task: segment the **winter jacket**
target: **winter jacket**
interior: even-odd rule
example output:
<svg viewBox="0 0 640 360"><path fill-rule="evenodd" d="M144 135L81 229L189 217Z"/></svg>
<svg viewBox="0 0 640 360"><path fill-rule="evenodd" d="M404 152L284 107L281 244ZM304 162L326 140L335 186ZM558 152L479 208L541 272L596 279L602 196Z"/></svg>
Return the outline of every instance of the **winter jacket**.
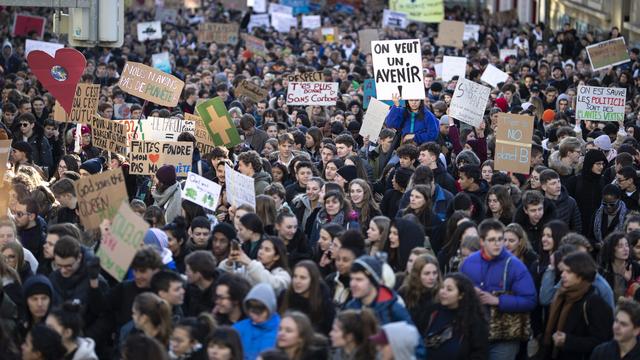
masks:
<svg viewBox="0 0 640 360"><path fill-rule="evenodd" d="M448 209L454 197L452 193L448 191L438 184L436 182L434 193L432 200L432 210L437 216L441 221L446 221L448 214ZM406 208L409 204L411 191L406 191L403 195L401 199L399 204L399 208L402 209Z"/></svg>
<svg viewBox="0 0 640 360"><path fill-rule="evenodd" d="M240 336L245 360L255 360L262 351L273 348L276 343L276 338L280 321L280 317L277 312L276 303L276 296L271 287L267 284L259 284L254 286L244 299L244 303L250 300L256 300L261 302L267 307L270 316L269 319L262 323L255 323L249 318L240 321L232 326L237 331Z"/></svg>
<svg viewBox="0 0 640 360"><path fill-rule="evenodd" d="M560 281L554 284L555 278L555 272L552 270L547 268L542 276L540 288L539 301L540 305L546 306L550 305L557 291L561 285ZM608 305L611 311L615 308L614 293L607 281L601 274L597 273L595 279L592 285L596 294L602 298L604 302Z"/></svg>
<svg viewBox="0 0 640 360"><path fill-rule="evenodd" d="M601 204L602 196L602 192L604 185L601 175L593 173L591 170L595 162L601 161L605 161L605 168L607 163L605 155L600 150L591 150L586 153L583 164L583 167L580 174L568 181L567 185L567 189L569 193L576 201L581 213L582 233L587 234L592 233L593 224L592 217Z"/></svg>
<svg viewBox="0 0 640 360"><path fill-rule="evenodd" d="M182 195L181 184L178 182L170 186L161 193L158 193L156 189L152 194L154 200L154 204L160 207L165 210L165 222L168 224L172 222L178 216L182 216Z"/></svg>
<svg viewBox="0 0 640 360"><path fill-rule="evenodd" d="M311 315L310 303L309 299L292 291L290 292L288 306L286 311L295 310L305 313L310 319L315 330L325 335L328 335L331 329L336 311L331 298L328 287L324 282L320 282L321 298L321 304L320 319L312 318Z"/></svg>
<svg viewBox="0 0 640 360"><path fill-rule="evenodd" d="M345 309L352 309L359 310L365 308L370 308L375 313L377 318L381 324L387 324L392 322L403 321L413 324L413 322L406 308L399 302L399 298L396 292L385 286L379 286L377 296L372 304L366 305L362 303L361 299L355 298L346 304Z"/></svg>
<svg viewBox="0 0 640 360"><path fill-rule="evenodd" d="M43 259L43 246L45 242L47 229L47 224L43 218L37 215L35 222L36 222L35 226L27 229L19 229L17 234L21 244L25 248L32 252L33 255L38 259Z"/></svg>
<svg viewBox="0 0 640 360"><path fill-rule="evenodd" d="M566 188L562 187L561 193L557 200L551 200L551 201L555 207L555 218L561 220L567 224L572 232L582 233L582 220L580 211L574 198L569 195Z"/></svg>
<svg viewBox="0 0 640 360"><path fill-rule="evenodd" d="M503 248L500 254L491 260L486 260L480 251L475 252L465 259L460 268L460 272L464 273L471 279L475 286L484 291L492 293L505 290L510 294L503 294L499 296L498 310L504 312L512 313L519 312L527 312L531 311L535 308L537 301L536 289L531 275L525 265L516 257ZM503 279L506 263L509 258L511 259L506 270L507 274L507 283L503 285Z"/></svg>
<svg viewBox="0 0 640 360"><path fill-rule="evenodd" d="M601 344L596 347L593 351L591 355L590 360L636 360L640 359L640 342L637 342L633 349L629 352L623 357L621 357L619 345L617 341L612 340Z"/></svg>
<svg viewBox="0 0 640 360"><path fill-rule="evenodd" d="M488 340L489 334L487 320L483 320L472 323L466 322L464 327L469 329L468 334L471 335L466 337L454 330L452 338L444 342L439 347L428 348L429 359L438 360L483 360L488 358L488 354L489 344ZM441 305L438 305L435 311L424 316L430 323L429 329L425 329L420 333L424 336L435 335L442 333L448 327L455 327L454 321L457 314L457 310L451 310Z"/></svg>
<svg viewBox="0 0 640 360"><path fill-rule="evenodd" d="M302 187L297 181L293 183L287 186L286 187L285 191L286 191L285 199L286 197L286 202L292 204L294 199L295 198L300 195L305 194L306 194L306 187Z"/></svg>
<svg viewBox="0 0 640 360"><path fill-rule="evenodd" d="M356 213L352 211L352 212L346 215L343 209L333 217L329 216L324 208L321 208L318 213L314 221L309 240L309 247L314 249L317 244L320 232L322 226L329 223L335 223L343 226L344 230L354 229L359 230L360 228Z"/></svg>
<svg viewBox="0 0 640 360"><path fill-rule="evenodd" d="M270 175L266 172L265 171L261 171L253 175L254 180L254 184L255 196L264 194L265 188L270 184L272 179Z"/></svg>
<svg viewBox="0 0 640 360"><path fill-rule="evenodd" d="M275 292L278 295L288 288L291 282L291 275L284 269L280 267L277 267L270 270L266 269L262 263L257 260L252 260L245 268L245 274L252 286L257 284L264 283L269 284ZM234 272L233 265L226 259L219 265L219 269L229 272Z"/></svg>
<svg viewBox="0 0 640 360"><path fill-rule="evenodd" d="M439 123L435 116L426 108L423 109L424 118L418 118L418 113L413 113L409 114L404 107L392 106L385 120L386 127L397 129L401 131L401 138L408 134L415 134L414 140L418 145L430 141L434 141L437 139L439 131Z"/></svg>
<svg viewBox="0 0 640 360"><path fill-rule="evenodd" d="M439 161L437 161L437 168L432 170L434 177L435 183L448 191L453 194L457 193L457 190L455 180L447 170L445 166Z"/></svg>
<svg viewBox="0 0 640 360"><path fill-rule="evenodd" d="M549 168L554 170L559 174L562 185L566 186L569 180L576 175L577 166L573 167L567 165L562 162L560 158L559 151L555 151L551 153L548 160Z"/></svg>
<svg viewBox="0 0 640 360"><path fill-rule="evenodd" d="M513 222L517 223L522 226L533 249L537 251L541 250L541 242L542 232L545 224L551 220L557 218L555 208L551 200L546 198L545 197L543 207L544 215L536 225L531 224L528 216L524 211L523 204L516 211L513 218Z"/></svg>
<svg viewBox="0 0 640 360"><path fill-rule="evenodd" d="M201 289L194 284L189 284L186 289L183 309L184 309L184 316L198 316L200 313L205 312L210 313L213 309L215 305L215 280L214 283L205 289Z"/></svg>

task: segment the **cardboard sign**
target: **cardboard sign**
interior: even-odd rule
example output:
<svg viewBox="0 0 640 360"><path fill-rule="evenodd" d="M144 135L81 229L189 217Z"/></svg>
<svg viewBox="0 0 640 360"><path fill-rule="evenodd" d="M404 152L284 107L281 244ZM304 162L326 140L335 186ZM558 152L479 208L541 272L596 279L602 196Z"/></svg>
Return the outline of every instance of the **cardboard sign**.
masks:
<svg viewBox="0 0 640 360"><path fill-rule="evenodd" d="M577 90L576 113L576 119L580 120L601 121L623 121L625 114L626 88L612 88L604 87L584 86L580 85Z"/></svg>
<svg viewBox="0 0 640 360"><path fill-rule="evenodd" d="M363 54L367 54L371 53L371 42L379 40L379 34L377 29L364 29L358 31L359 41L359 48Z"/></svg>
<svg viewBox="0 0 640 360"><path fill-rule="evenodd" d="M463 48L463 38L465 27L465 23L460 21L453 21L445 20L440 23L438 29L438 36L435 41L436 44L440 46L446 46L458 48Z"/></svg>
<svg viewBox="0 0 640 360"><path fill-rule="evenodd" d="M279 32L284 33L289 32L291 28L297 28L297 18L291 15L283 13L271 13L271 24L274 29Z"/></svg>
<svg viewBox="0 0 640 360"><path fill-rule="evenodd" d="M500 49L499 54L500 60L503 61L508 57L512 56L517 57L517 54L518 50L516 49Z"/></svg>
<svg viewBox="0 0 640 360"><path fill-rule="evenodd" d="M195 122L191 121L183 120L179 118L168 118L151 117L141 120L136 119L116 120L116 122L124 125L126 130L127 140L147 140L170 141L177 141L179 135L183 132L189 132L193 133L195 128Z"/></svg>
<svg viewBox="0 0 640 360"><path fill-rule="evenodd" d="M182 193L182 198L190 201L203 207L213 211L217 209L222 188L220 185L201 176L192 172L188 174Z"/></svg>
<svg viewBox="0 0 640 360"><path fill-rule="evenodd" d="M185 113L185 120L193 121L195 125L194 130L194 135L196 139L196 146L202 155L207 154L211 152L215 146L213 140L210 135L207 129L202 120L199 116L191 114Z"/></svg>
<svg viewBox="0 0 640 360"><path fill-rule="evenodd" d="M251 35L246 34L242 33L241 37L245 44L245 48L256 55L263 57L265 57L267 53L266 45L266 41Z"/></svg>
<svg viewBox="0 0 640 360"><path fill-rule="evenodd" d="M320 28L322 25L321 17L318 15L304 15L306 16L302 16L302 28L307 29L312 29L312 30Z"/></svg>
<svg viewBox="0 0 640 360"><path fill-rule="evenodd" d="M268 99L269 91L260 87L260 86L251 81L243 80L234 90L236 97L242 96L242 95L246 96L252 100L257 103L262 100Z"/></svg>
<svg viewBox="0 0 640 360"><path fill-rule="evenodd" d="M158 40L162 39L162 29L160 21L154 21L152 22L143 22L137 24L137 31L138 41L143 42L147 40Z"/></svg>
<svg viewBox="0 0 640 360"><path fill-rule="evenodd" d="M383 27L400 28L405 28L408 26L409 22L406 14L389 10L390 9L384 9L383 14L383 19L382 23Z"/></svg>
<svg viewBox="0 0 640 360"><path fill-rule="evenodd" d="M101 222L105 219L111 220L115 214L123 200L128 202L128 197L123 173L121 168L116 169L80 178L74 184L77 197L77 208L82 225L87 229L98 229Z"/></svg>
<svg viewBox="0 0 640 360"><path fill-rule="evenodd" d="M12 29L12 36L19 36L30 37L30 33L35 33L38 38L42 38L44 34L46 19L45 17L35 16L20 14L16 14L14 18Z"/></svg>
<svg viewBox="0 0 640 360"><path fill-rule="evenodd" d="M462 78L458 81L450 104L449 115L460 121L476 127L482 122L488 99L491 91L490 87L478 84L470 80Z"/></svg>
<svg viewBox="0 0 640 360"><path fill-rule="evenodd" d="M463 41L467 41L472 40L479 41L479 35L480 25L472 24L465 24L464 28Z"/></svg>
<svg viewBox="0 0 640 360"><path fill-rule="evenodd" d="M93 145L99 148L120 154L127 157L127 148L128 144L126 126L123 124L116 121L101 118L97 116L93 116L91 120L92 136Z"/></svg>
<svg viewBox="0 0 640 360"><path fill-rule="evenodd" d="M285 75L285 79L289 82L320 82L324 81L323 71L316 71L314 72L308 72L299 74L295 74Z"/></svg>
<svg viewBox="0 0 640 360"><path fill-rule="evenodd" d="M331 106L335 105L338 99L339 89L339 83L325 82L289 82L286 98L286 103L289 105L304 105L327 106Z"/></svg>
<svg viewBox="0 0 640 360"><path fill-rule="evenodd" d="M396 40L376 41L372 42L372 57L377 94L377 98L381 100L392 100L392 94L398 94L403 99L424 99L425 95L425 90L423 80L422 62L420 40L418 39L412 39L410 40Z"/></svg>
<svg viewBox="0 0 640 360"><path fill-rule="evenodd" d="M11 150L11 146L12 140L0 140L0 188L5 188L6 191L4 180L7 171L7 167ZM0 207L0 212L0 216L6 216L8 206L3 207L5 208ZM0 206L4 204L3 200L8 203L8 194L0 197Z"/></svg>
<svg viewBox="0 0 640 360"><path fill-rule="evenodd" d="M25 56L28 56L29 53L34 50L40 50L45 52L54 58L55 52L59 49L64 48L64 44L55 43L26 39L25 50Z"/></svg>
<svg viewBox="0 0 640 360"><path fill-rule="evenodd" d="M220 97L216 97L197 105L196 108L199 115L202 119L215 145L220 146L232 147L242 142L238 132L230 116L224 103Z"/></svg>
<svg viewBox="0 0 640 360"><path fill-rule="evenodd" d="M271 25L270 19L270 15L268 14L252 14L248 25L248 32L252 32L254 28L261 27L266 29L270 27ZM245 35L247 34L242 34Z"/></svg>
<svg viewBox="0 0 640 360"><path fill-rule="evenodd" d="M407 14L409 20L428 23L437 23L443 21L444 17L444 7L443 0L390 0L389 4L389 8L394 11Z"/></svg>
<svg viewBox="0 0 640 360"><path fill-rule="evenodd" d="M122 281L125 277L136 252L144 245L144 236L149 228L149 224L130 208L127 201L122 201L114 217L110 227L110 231L102 236L100 246L96 254L100 259L101 267L118 281Z"/></svg>
<svg viewBox="0 0 640 360"><path fill-rule="evenodd" d="M390 108L387 104L383 103L375 98L371 98L367 110L365 114L359 134L364 137L368 135L371 142L375 141L378 137Z"/></svg>
<svg viewBox="0 0 640 360"><path fill-rule="evenodd" d="M489 64L486 68L481 77L481 81L483 81L493 86L497 88L499 83L503 83L507 81L509 77L509 75L503 71L491 64Z"/></svg>
<svg viewBox="0 0 640 360"><path fill-rule="evenodd" d="M236 45L238 41L239 24L235 23L200 23L198 31L198 42L210 43L213 42L220 44L225 44Z"/></svg>
<svg viewBox="0 0 640 360"><path fill-rule="evenodd" d="M100 84L93 84L79 83L76 88L75 95L73 100L71 113L67 115L61 105L56 101L54 108L54 112L53 116L54 120L61 122L74 122L86 124L90 123L91 119L97 112L100 93Z"/></svg>
<svg viewBox="0 0 640 360"><path fill-rule="evenodd" d="M184 82L176 77L140 63L127 61L120 78L118 85L121 89L131 95L135 96L162 106L174 107L178 104L182 90L184 86Z"/></svg>
<svg viewBox="0 0 640 360"><path fill-rule="evenodd" d="M533 116L507 113L499 113L498 118L498 123L496 131L496 141L495 160L494 169L499 170L529 175L531 163L531 144L533 133Z"/></svg>
<svg viewBox="0 0 640 360"><path fill-rule="evenodd" d="M234 206L237 207L243 204L247 204L252 206L255 210L256 205L255 198L254 178L244 175L225 164L225 177L226 193L228 202Z"/></svg>
<svg viewBox="0 0 640 360"><path fill-rule="evenodd" d="M461 79L466 77L466 69L467 61L466 57L443 56L442 75L442 81L451 81L454 76L458 76L460 80Z"/></svg>
<svg viewBox="0 0 640 360"><path fill-rule="evenodd" d="M152 175L156 173L158 169L164 165L173 165L176 169L176 175L180 177L186 176L191 170L193 150L193 142L157 141L148 141L132 140L129 151L130 174L141 175Z"/></svg>
<svg viewBox="0 0 640 360"><path fill-rule="evenodd" d="M596 71L625 63L630 61L628 51L623 37L618 38L605 41L592 45L586 47L587 53L593 70Z"/></svg>

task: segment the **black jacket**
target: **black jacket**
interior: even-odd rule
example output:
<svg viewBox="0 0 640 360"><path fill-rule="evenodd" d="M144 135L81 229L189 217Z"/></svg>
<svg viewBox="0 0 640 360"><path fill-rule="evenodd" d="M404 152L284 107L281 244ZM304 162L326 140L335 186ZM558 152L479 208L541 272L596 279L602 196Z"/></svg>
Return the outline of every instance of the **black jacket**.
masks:
<svg viewBox="0 0 640 360"><path fill-rule="evenodd" d="M464 336L454 330L453 338L448 341L459 341L457 354L452 358L452 354L439 348L427 348L429 359L438 360L483 360L489 358L489 340L488 342L489 332L487 321L476 321L472 323L465 323L465 328L469 328L468 336ZM429 317L431 324L422 334L423 336L436 335L440 334L447 326L452 326L456 313L440 305L438 305L436 310Z"/></svg>
<svg viewBox="0 0 640 360"><path fill-rule="evenodd" d="M573 197L569 196L568 191L563 187L560 195L557 200L551 200L555 206L556 212L556 218L563 221L568 225L570 230L573 232L581 233L583 227L581 213L575 200Z"/></svg>
<svg viewBox="0 0 640 360"><path fill-rule="evenodd" d="M23 246L33 253L33 254L38 260L42 259L43 255L43 246L45 242L46 237L47 225L43 218L42 219L39 215L36 219L36 223L34 227L27 229L19 229L17 234L20 241Z"/></svg>
<svg viewBox="0 0 640 360"><path fill-rule="evenodd" d="M555 208L551 200L544 198L544 215L536 225L531 225L528 215L524 211L523 204L519 207L514 215L513 222L517 223L522 226L526 233L532 248L537 251L541 250L540 243L544 226L549 221L557 218Z"/></svg>
<svg viewBox="0 0 640 360"><path fill-rule="evenodd" d="M435 183L439 185L448 191L455 195L458 191L455 180L443 165L437 160L438 167L432 170L433 172Z"/></svg>
<svg viewBox="0 0 640 360"><path fill-rule="evenodd" d="M331 330L335 314L335 308L332 301L329 288L323 281L320 281L322 310L314 317L311 313L310 304L308 299L293 292L289 295L289 301L287 310L296 310L304 313L309 316L315 330L327 336ZM282 297L287 296L287 292L285 292Z"/></svg>
<svg viewBox="0 0 640 360"><path fill-rule="evenodd" d="M215 305L215 280L210 287L202 290L197 286L193 284L189 284L186 289L184 305L184 316L197 316L202 312L211 313Z"/></svg>
<svg viewBox="0 0 640 360"><path fill-rule="evenodd" d="M602 161L606 162L606 158L602 152L598 150L589 150L585 156L582 169L580 174L569 181L567 185L567 189L570 195L574 198L581 213L582 234L591 234L593 226L592 217L601 204L602 196L602 192L604 185L601 175L595 174L591 171L592 167L595 162Z"/></svg>
<svg viewBox="0 0 640 360"><path fill-rule="evenodd" d="M640 359L640 342L637 342L633 349L622 358L620 354L620 349L617 341L612 340L607 342L606 342L599 345L594 349L591 355L590 360L636 360Z"/></svg>

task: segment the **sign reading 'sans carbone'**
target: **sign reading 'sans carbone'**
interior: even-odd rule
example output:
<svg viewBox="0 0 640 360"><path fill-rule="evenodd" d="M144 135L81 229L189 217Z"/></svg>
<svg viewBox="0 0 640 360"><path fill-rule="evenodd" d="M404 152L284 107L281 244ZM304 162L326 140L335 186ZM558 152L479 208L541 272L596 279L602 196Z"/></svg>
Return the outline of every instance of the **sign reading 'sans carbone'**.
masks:
<svg viewBox="0 0 640 360"><path fill-rule="evenodd" d="M392 100L392 94L398 94L401 99L424 99L425 95L425 90L423 82L422 60L421 53L420 40L416 39L410 40L397 40L371 41L372 55L372 59L374 71L374 79L376 84L377 96L378 100Z"/></svg>
<svg viewBox="0 0 640 360"><path fill-rule="evenodd" d="M305 105L328 106L335 105L338 99L338 83L320 82L289 82L286 101L288 105Z"/></svg>
<svg viewBox="0 0 640 360"><path fill-rule="evenodd" d="M162 165L173 165L176 169L177 176L186 176L191 169L193 149L193 142L155 141L145 141L131 140L129 157L130 163L130 174L145 175L153 175Z"/></svg>
<svg viewBox="0 0 640 360"><path fill-rule="evenodd" d="M587 86L578 86L578 92L576 104L576 118L580 120L601 121L619 121L624 120L624 116L626 96L626 88L611 88Z"/></svg>
<svg viewBox="0 0 640 360"><path fill-rule="evenodd" d="M118 86L124 91L132 95L162 106L175 107L178 103L184 84L185 83L176 77L140 63L128 61L125 66L119 81Z"/></svg>

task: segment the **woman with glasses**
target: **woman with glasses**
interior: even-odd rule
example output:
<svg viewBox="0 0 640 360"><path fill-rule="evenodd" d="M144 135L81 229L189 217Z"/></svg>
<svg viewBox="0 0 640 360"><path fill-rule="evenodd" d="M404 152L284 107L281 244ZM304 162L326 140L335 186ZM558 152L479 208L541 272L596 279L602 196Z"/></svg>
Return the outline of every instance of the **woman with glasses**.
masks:
<svg viewBox="0 0 640 360"><path fill-rule="evenodd" d="M50 184L62 178L64 173L64 172L68 171L79 172L79 165L77 157L73 155L64 155L60 160L57 168L52 177Z"/></svg>
<svg viewBox="0 0 640 360"><path fill-rule="evenodd" d="M593 216L592 230L590 238L595 240L596 244L602 244L605 238L611 233L617 231L623 231L624 227L624 221L628 211L625 204L621 199L622 193L618 186L611 184L607 184L602 191L602 203Z"/></svg>

